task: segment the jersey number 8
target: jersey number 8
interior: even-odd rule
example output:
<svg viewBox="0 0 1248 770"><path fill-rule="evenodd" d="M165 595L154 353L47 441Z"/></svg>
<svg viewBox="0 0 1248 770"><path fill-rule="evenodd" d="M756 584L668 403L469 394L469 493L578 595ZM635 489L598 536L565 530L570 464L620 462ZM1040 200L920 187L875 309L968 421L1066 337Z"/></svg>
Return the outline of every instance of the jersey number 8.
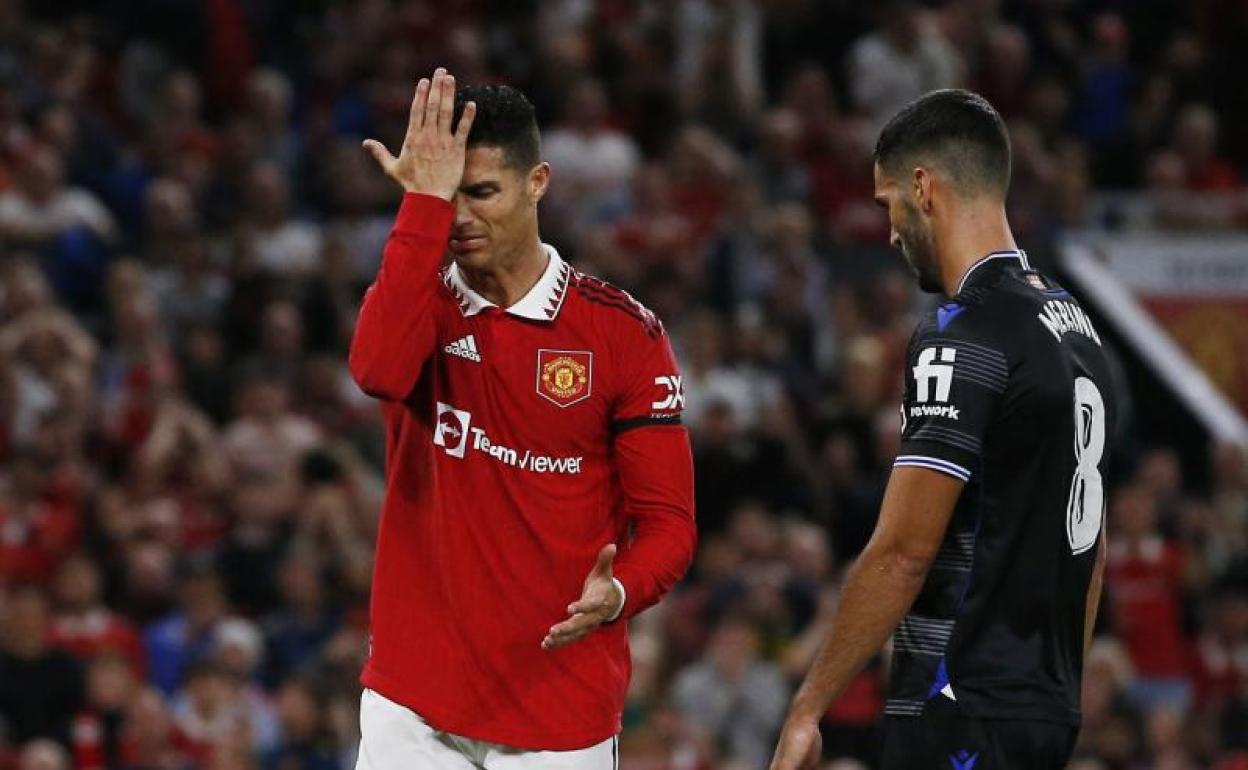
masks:
<svg viewBox="0 0 1248 770"><path fill-rule="evenodd" d="M1080 554L1093 547L1098 539L1104 515L1105 502L1103 484L1099 466L1105 448L1105 413L1102 395L1091 379L1077 376L1074 383L1074 408L1075 434L1074 449L1076 465L1068 499L1066 526L1069 544L1073 554Z"/></svg>

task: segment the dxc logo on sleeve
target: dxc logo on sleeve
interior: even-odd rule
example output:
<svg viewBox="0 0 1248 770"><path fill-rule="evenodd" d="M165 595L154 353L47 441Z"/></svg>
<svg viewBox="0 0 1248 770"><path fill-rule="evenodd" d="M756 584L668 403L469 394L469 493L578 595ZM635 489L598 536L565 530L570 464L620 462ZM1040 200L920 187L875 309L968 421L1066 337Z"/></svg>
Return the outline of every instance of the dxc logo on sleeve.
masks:
<svg viewBox="0 0 1248 770"><path fill-rule="evenodd" d="M952 382L956 349L951 347L929 347L920 352L917 365L912 368L917 387L916 400L921 403L931 401L944 402L948 400ZM935 392L932 398L931 382L935 380ZM942 363L934 363L937 359Z"/></svg>
<svg viewBox="0 0 1248 770"><path fill-rule="evenodd" d="M664 397L653 402L650 407L654 410L678 410L684 408L683 377L677 375L657 376L654 381L655 385L665 388L665 393Z"/></svg>

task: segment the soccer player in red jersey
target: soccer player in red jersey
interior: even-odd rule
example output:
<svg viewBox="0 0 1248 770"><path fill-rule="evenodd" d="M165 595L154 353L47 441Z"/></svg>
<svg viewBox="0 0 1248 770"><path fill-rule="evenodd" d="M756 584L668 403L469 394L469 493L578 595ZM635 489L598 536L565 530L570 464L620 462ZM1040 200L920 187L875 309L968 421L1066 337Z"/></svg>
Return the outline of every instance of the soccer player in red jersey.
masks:
<svg viewBox="0 0 1248 770"><path fill-rule="evenodd" d="M538 237L537 206L550 180L530 102L514 88L489 86L456 90L454 79L441 68L418 84L403 145L397 159L373 139L364 146L405 193L377 278L365 295L350 352L350 370L362 389L381 400L388 427L386 493L374 571L371 653L364 671L359 769L424 769L613 768L630 665L625 619L652 605L682 576L691 561L695 540L691 449L681 421L682 381L661 323L628 294L575 270Z"/></svg>

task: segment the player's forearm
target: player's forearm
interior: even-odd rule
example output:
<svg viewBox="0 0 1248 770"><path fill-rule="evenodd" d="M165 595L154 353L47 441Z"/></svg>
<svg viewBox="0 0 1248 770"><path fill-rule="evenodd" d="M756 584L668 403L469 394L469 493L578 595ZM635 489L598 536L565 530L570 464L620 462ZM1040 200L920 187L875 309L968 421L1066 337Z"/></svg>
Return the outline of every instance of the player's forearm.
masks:
<svg viewBox="0 0 1248 770"><path fill-rule="evenodd" d="M433 352L436 334L432 311L439 285L438 274L455 211L447 201L426 195L406 194L394 227L385 247L382 264L376 278L363 299L349 353L349 369L362 390L372 395L393 400L402 399L409 393L424 363Z"/></svg>
<svg viewBox="0 0 1248 770"><path fill-rule="evenodd" d="M830 634L823 644L810 671L794 699L790 714L797 718L819 720L855 675L876 655L913 603L922 585L929 563L869 546L849 572L838 609L832 621Z"/></svg>
<svg viewBox="0 0 1248 770"><path fill-rule="evenodd" d="M683 577L692 562L697 536L694 516L692 459L687 433L680 427L651 427L628 432L616 440L616 462L628 516L632 524L632 538L615 561L615 576L624 584L627 596L622 617L630 617L654 604Z"/></svg>
<svg viewBox="0 0 1248 770"><path fill-rule="evenodd" d="M1102 591L1106 553L1106 544L1103 530L1097 546L1097 552L1087 598L1085 612L1084 639L1084 649L1085 657L1089 649L1094 633L1097 614Z"/></svg>
<svg viewBox="0 0 1248 770"><path fill-rule="evenodd" d="M667 507L646 510L636 517L632 540L615 565L615 576L625 586L626 600L621 617L631 617L658 602L684 575L692 562L696 543L696 529L689 509Z"/></svg>

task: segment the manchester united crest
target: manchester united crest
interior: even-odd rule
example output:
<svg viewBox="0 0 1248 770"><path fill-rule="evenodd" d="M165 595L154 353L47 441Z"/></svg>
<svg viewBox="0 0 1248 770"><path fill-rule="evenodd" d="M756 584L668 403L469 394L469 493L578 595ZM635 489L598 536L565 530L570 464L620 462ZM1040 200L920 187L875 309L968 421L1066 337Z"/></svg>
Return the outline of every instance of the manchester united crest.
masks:
<svg viewBox="0 0 1248 770"><path fill-rule="evenodd" d="M560 407L568 407L589 397L592 391L592 364L593 354L589 351L575 351L538 349L536 390L538 394Z"/></svg>

